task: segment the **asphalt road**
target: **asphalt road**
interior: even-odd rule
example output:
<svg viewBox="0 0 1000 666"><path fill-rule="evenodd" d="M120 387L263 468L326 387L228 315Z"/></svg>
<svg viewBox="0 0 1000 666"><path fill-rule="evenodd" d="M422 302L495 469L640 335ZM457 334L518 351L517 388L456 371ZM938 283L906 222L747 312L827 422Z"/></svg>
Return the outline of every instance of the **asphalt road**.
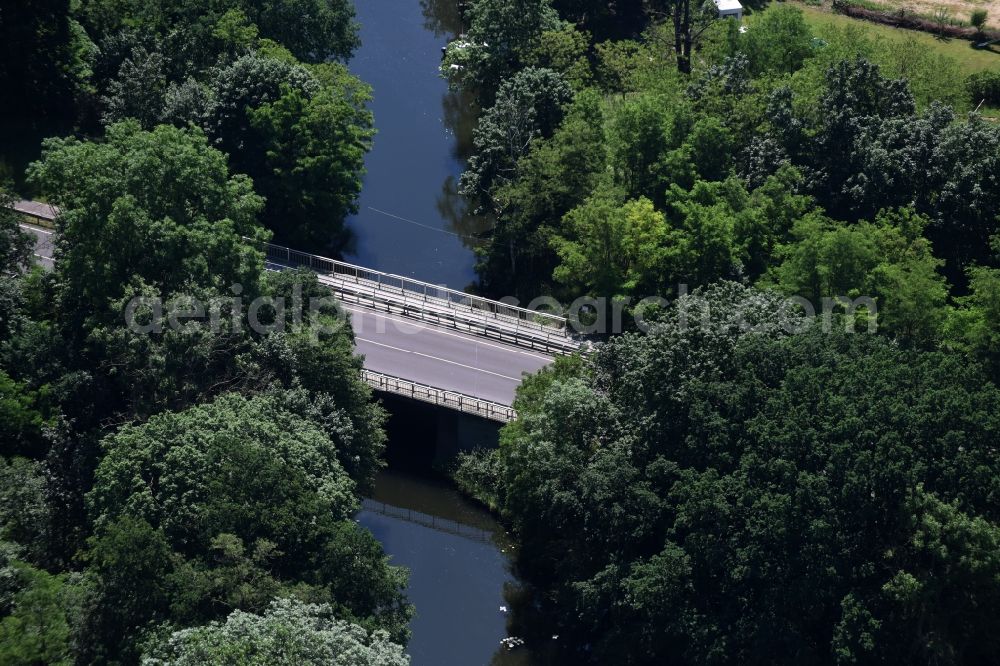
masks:
<svg viewBox="0 0 1000 666"><path fill-rule="evenodd" d="M396 316L352 306L343 306L350 312L358 351L365 356L365 368L370 370L511 406L515 391L525 373L532 373L554 362L550 356Z"/></svg>
<svg viewBox="0 0 1000 666"><path fill-rule="evenodd" d="M49 270L53 267L53 232L33 225L21 224L22 229L34 235L36 239L34 252L37 262Z"/></svg>
<svg viewBox="0 0 1000 666"><path fill-rule="evenodd" d="M511 405L515 391L525 373L532 373L554 362L550 356L405 318L373 311L353 305L345 307L351 315L358 352L364 355L366 369L438 388L461 393L505 405ZM52 232L32 225L21 225L24 229L36 236L35 252L39 262L48 268L52 268Z"/></svg>

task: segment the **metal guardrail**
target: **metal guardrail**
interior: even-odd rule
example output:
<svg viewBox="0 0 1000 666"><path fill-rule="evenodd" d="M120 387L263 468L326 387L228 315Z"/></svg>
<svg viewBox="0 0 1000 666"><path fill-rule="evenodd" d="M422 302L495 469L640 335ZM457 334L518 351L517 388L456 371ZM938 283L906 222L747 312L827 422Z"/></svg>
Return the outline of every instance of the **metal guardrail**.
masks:
<svg viewBox="0 0 1000 666"><path fill-rule="evenodd" d="M269 243L259 244L269 263L278 268L306 267L326 278L322 282L333 289L342 300L419 319L530 348L555 353L572 353L581 350L580 342L570 336L567 318L506 304L444 287L367 268Z"/></svg>
<svg viewBox="0 0 1000 666"><path fill-rule="evenodd" d="M568 321L565 317L519 307L433 284L371 269L269 243L259 244L269 262L280 268L305 266L320 274L322 282L331 288L343 301L398 314L532 349L553 353L573 353L581 350L581 343L570 335ZM59 213L58 207L38 202L22 200L14 202L12 208L25 215L50 224Z"/></svg>
<svg viewBox="0 0 1000 666"><path fill-rule="evenodd" d="M59 209L51 204L26 200L15 200L12 205L11 208L17 212L45 223L40 226L51 227L53 222L59 214Z"/></svg>
<svg viewBox="0 0 1000 666"><path fill-rule="evenodd" d="M367 268L332 259L295 250L271 243L265 243L263 248L268 259L294 266L306 266L319 273L372 283L383 289L419 295L423 299L443 301L450 304L474 309L518 322L523 325L543 329L566 331L567 319L561 316L540 312L469 294L442 286Z"/></svg>
<svg viewBox="0 0 1000 666"><path fill-rule="evenodd" d="M362 369L362 378L375 390L393 394L452 409L502 423L507 423L517 419L516 411L511 407L460 393L417 383L412 381Z"/></svg>

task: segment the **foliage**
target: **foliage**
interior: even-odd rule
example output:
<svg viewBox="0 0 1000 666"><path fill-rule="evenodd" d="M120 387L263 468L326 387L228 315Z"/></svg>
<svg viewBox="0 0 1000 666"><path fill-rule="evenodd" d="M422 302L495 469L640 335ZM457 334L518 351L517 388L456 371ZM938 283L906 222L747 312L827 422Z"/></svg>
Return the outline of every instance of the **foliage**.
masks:
<svg viewBox="0 0 1000 666"><path fill-rule="evenodd" d="M308 99L303 92L291 89L284 92L279 99L250 110L250 125L264 138L266 165L271 173L257 182L268 203L265 219L278 236L294 247L338 247L346 244L344 222L349 214L357 212L356 199L361 190L364 159L374 135L372 114L364 107L371 93L339 65L329 65L332 82Z"/></svg>
<svg viewBox="0 0 1000 666"><path fill-rule="evenodd" d="M55 666L68 666L73 664L72 637L72 627L80 602L79 588L66 574L54 575L16 560L8 560L4 554L0 554L0 572L10 571L17 580L18 591L11 597L11 610L0 618L0 661L6 664L45 664Z"/></svg>
<svg viewBox="0 0 1000 666"><path fill-rule="evenodd" d="M812 33L805 21L801 10L792 6L775 6L762 14L745 33L739 34L734 48L748 57L752 73L757 77L764 73L777 74L790 74L800 69L805 61L813 54Z"/></svg>
<svg viewBox="0 0 1000 666"><path fill-rule="evenodd" d="M103 120L109 125L130 118L136 119L144 129L151 129L160 122L166 102L167 82L164 56L160 53L155 51L151 53L138 46L120 66L117 76L109 82L107 95L104 101L106 109Z"/></svg>
<svg viewBox="0 0 1000 666"><path fill-rule="evenodd" d="M538 282L550 277L553 258L549 240L551 221L557 219L586 199L599 180L607 158L603 112L597 95L583 93L568 107L563 124L550 141L533 142L528 153L518 165L519 177L496 191L494 196L501 210L490 249L480 256L479 274L482 286L492 293L514 294L529 300L537 295Z"/></svg>
<svg viewBox="0 0 1000 666"><path fill-rule="evenodd" d="M549 0L474 0L466 14L469 27L464 37L451 42L447 48L440 70L454 86L476 90L488 107L501 82L516 73L528 62L533 50L543 48L540 43L543 33L562 30L561 22Z"/></svg>
<svg viewBox="0 0 1000 666"><path fill-rule="evenodd" d="M560 74L548 69L527 68L503 83L496 95L496 103L484 112L474 133L476 155L472 157L460 183L461 191L468 196L488 201L489 194L497 187L513 179L517 160L529 152L533 140L550 137L562 119L564 106L572 100L572 90Z"/></svg>
<svg viewBox="0 0 1000 666"><path fill-rule="evenodd" d="M246 177L229 177L225 155L211 148L202 132L162 126L144 133L133 120L109 127L106 141L100 144L72 139L47 139L42 160L31 166L30 179L59 206L57 262L59 313L72 329L86 321L105 322L120 315L109 307L121 298L127 285L137 279L159 288L163 294L173 294L190 284L211 285L220 291L237 282L252 290L261 269L261 254L243 240L243 236L262 241L266 236L254 219L262 204Z"/></svg>
<svg viewBox="0 0 1000 666"><path fill-rule="evenodd" d="M215 72L209 85L208 102L204 113L206 130L233 159L234 170L250 175L267 203L262 216L264 224L274 231L282 242L304 248L339 248L347 243L344 219L355 210L355 200L360 190L364 156L371 147L373 117L366 107L371 90L349 74L345 67L330 63L308 69L298 63L259 53L245 55ZM201 116L197 111L187 121L197 121Z"/></svg>
<svg viewBox="0 0 1000 666"><path fill-rule="evenodd" d="M975 73L969 76L966 81L966 87L973 103L978 105L981 101L994 106L1000 106L1000 72L992 71L984 71Z"/></svg>
<svg viewBox="0 0 1000 666"><path fill-rule="evenodd" d="M969 269L970 291L969 296L959 299L958 307L949 311L945 327L945 344L949 347L970 353L982 361L989 367L994 378L1000 377L1000 289L1000 270L982 266Z"/></svg>
<svg viewBox="0 0 1000 666"><path fill-rule="evenodd" d="M82 0L79 15L88 31L99 41L126 28L187 42L199 50L218 29L229 35L238 12L259 29L262 36L286 45L299 59L320 63L331 57L347 60L358 45L353 6L345 0L276 0L272 2L260 3L243 0L228 0L207 6L187 0L176 0L151 4L131 0Z"/></svg>
<svg viewBox="0 0 1000 666"><path fill-rule="evenodd" d="M409 662L401 647L391 642L385 632L369 633L359 626L337 620L329 606L306 604L289 599L274 600L265 613L259 616L235 610L224 622L175 632L162 644L152 649L142 660L143 666L182 666L208 663L237 666L317 666L334 663L348 663L359 666L406 666Z"/></svg>
<svg viewBox="0 0 1000 666"><path fill-rule="evenodd" d="M249 400L230 394L180 413L157 415L141 426L124 428L103 442L106 452L96 472L94 488L87 497L97 529L125 514L145 521L162 530L171 543L190 550L190 555L207 548L212 536L230 532L249 544L261 538L274 542L282 553L282 568L287 572L306 565L319 537L332 521L347 519L355 511L354 485L338 463L332 442L319 427L283 408L280 396L260 396Z"/></svg>
<svg viewBox="0 0 1000 666"><path fill-rule="evenodd" d="M979 611L996 600L998 516L992 498L998 471L993 453L1000 393L964 360L937 353L907 352L877 337L823 331L784 309L780 298L725 284L681 301L648 336L624 336L603 347L592 361L588 379L550 376L532 399L519 401L519 420L507 428L502 441L498 495L521 543L520 562L541 591L550 624L538 632L558 633L566 661L602 663L835 663L848 657L869 662L900 653L908 663L933 663L962 653L974 662L988 662L997 655L996 627Z"/></svg>
<svg viewBox="0 0 1000 666"><path fill-rule="evenodd" d="M985 25L989 15L988 10L981 8L977 8L972 11L970 17L970 24L978 30L976 31L982 32L982 30Z"/></svg>
<svg viewBox="0 0 1000 666"><path fill-rule="evenodd" d="M42 396L23 385L16 382L4 371L0 369L0 443L0 455L40 455L42 430L47 420L41 409Z"/></svg>
<svg viewBox="0 0 1000 666"><path fill-rule="evenodd" d="M554 271L554 279L570 288L578 286L577 293L588 293L608 297L629 297L651 292L648 281L666 261L666 247L670 231L663 214L655 210L652 202L644 198L626 202L612 192L599 191L582 206L570 212L564 221L564 227L573 240L554 236L552 242L560 258L560 264Z"/></svg>
<svg viewBox="0 0 1000 666"><path fill-rule="evenodd" d="M410 609L401 598L406 574L387 565L378 543L349 520L356 510L355 485L338 462L338 451L321 425L303 416L300 396L272 393L249 399L232 393L182 412L156 415L140 426L123 428L103 441L104 452L87 499L96 532L87 553L89 568L98 581L88 618L89 630L103 637L98 645L122 645L123 655L138 650L138 633L168 619L185 623L211 621L233 607L257 611L275 594L299 594L333 604L340 616L391 632L397 639L405 638Z"/></svg>
<svg viewBox="0 0 1000 666"><path fill-rule="evenodd" d="M805 217L796 222L792 231L793 241L779 250L780 263L774 269L774 282L783 292L803 297L816 307L825 300L843 298L852 303L861 296L873 297L879 326L900 339L919 344L930 344L937 338L945 312L947 289L944 279L937 271L942 262L933 258L929 244L921 235L926 222L910 210L880 214L874 224L843 225L815 216Z"/></svg>
<svg viewBox="0 0 1000 666"><path fill-rule="evenodd" d="M544 31L525 57L525 62L530 66L554 71L561 75L575 89L581 89L591 82L591 69L587 58L590 36L567 23L559 30Z"/></svg>
<svg viewBox="0 0 1000 666"><path fill-rule="evenodd" d="M47 487L42 465L24 458L13 457L0 460L0 541L18 544L22 549L20 558L37 566L50 566L54 564L50 551L52 536L51 508L46 497Z"/></svg>
<svg viewBox="0 0 1000 666"><path fill-rule="evenodd" d="M19 226L19 215L12 210L13 198L6 189L0 187L0 277L8 277L19 273L29 265L32 252L33 240L30 235L22 230Z"/></svg>

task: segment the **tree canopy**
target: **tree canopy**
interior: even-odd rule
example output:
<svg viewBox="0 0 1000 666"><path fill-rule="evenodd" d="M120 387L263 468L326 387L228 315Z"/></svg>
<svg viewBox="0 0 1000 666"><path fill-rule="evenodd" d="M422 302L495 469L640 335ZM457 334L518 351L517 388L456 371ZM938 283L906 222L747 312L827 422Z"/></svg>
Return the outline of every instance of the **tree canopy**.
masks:
<svg viewBox="0 0 1000 666"><path fill-rule="evenodd" d="M1000 393L975 367L952 355L902 350L879 337L844 333L842 320L829 332L788 309L779 296L725 284L681 299L647 336L626 335L604 346L588 364L564 366L528 380L518 396L519 421L505 428L490 491L521 542L521 563L538 586L551 623L538 631L558 633L562 652L593 663L875 663L896 654L908 663L989 663L1000 650L992 617L981 610L997 603L998 581L995 441Z"/></svg>
<svg viewBox="0 0 1000 666"><path fill-rule="evenodd" d="M235 611L224 622L176 632L163 644L142 659L143 666L192 666L208 663L229 666L323 666L334 663L348 663L354 666L407 666L410 662L399 646L390 642L386 634L377 632L370 635L363 628L336 620L328 606L314 605L284 599L274 601L262 616Z"/></svg>

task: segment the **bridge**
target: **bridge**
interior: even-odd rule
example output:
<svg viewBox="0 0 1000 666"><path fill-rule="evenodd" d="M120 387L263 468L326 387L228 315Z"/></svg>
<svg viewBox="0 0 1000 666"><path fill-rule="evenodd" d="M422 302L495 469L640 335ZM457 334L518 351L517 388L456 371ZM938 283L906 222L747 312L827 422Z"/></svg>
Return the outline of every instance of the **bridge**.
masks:
<svg viewBox="0 0 1000 666"><path fill-rule="evenodd" d="M305 267L317 273L321 284L328 286L351 317L358 352L364 356L363 379L377 391L394 394L499 422L511 421L517 416L511 405L525 373L533 373L553 362L555 355L579 351L581 343L570 334L565 317L541 313L435 285L271 244L261 245L269 271ZM12 207L32 220L20 225L36 237L35 256L40 265L52 268L54 260L53 224L59 210L45 203L18 200Z"/></svg>

